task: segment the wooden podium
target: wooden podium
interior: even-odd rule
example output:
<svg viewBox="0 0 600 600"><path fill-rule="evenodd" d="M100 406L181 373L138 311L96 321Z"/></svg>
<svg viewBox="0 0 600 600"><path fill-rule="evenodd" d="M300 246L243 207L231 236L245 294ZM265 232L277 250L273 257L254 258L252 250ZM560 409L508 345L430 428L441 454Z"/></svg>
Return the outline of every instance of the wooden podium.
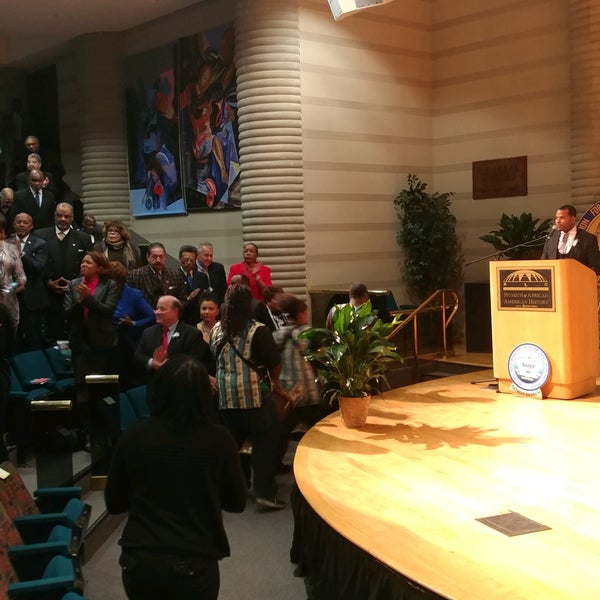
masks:
<svg viewBox="0 0 600 600"><path fill-rule="evenodd" d="M550 372L547 381L541 388L542 396L560 399L573 399L594 391L600 368L596 275L592 270L572 259L555 260L515 261L495 261L490 263L490 297L491 305L494 376L498 379L499 391L510 392L512 382L509 372L509 356L519 344L534 344L543 350L550 362Z"/></svg>

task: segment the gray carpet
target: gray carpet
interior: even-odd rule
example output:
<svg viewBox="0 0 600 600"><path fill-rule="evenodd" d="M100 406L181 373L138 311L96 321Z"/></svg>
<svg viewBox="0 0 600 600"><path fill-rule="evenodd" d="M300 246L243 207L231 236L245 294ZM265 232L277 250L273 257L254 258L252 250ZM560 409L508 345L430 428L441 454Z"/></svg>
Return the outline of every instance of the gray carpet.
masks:
<svg viewBox="0 0 600 600"><path fill-rule="evenodd" d="M292 475L277 476L280 487L279 497L289 503L282 511L258 511L253 501L249 500L245 511L240 514L224 513L224 520L232 555L220 561L221 583L220 600L306 600L306 594L303 579L293 576L294 565L289 561L289 552L292 538L293 520L289 500L293 479ZM85 593L86 600L127 600L122 587L118 562L120 550L118 543L122 527L120 527L82 568L86 582ZM285 462L291 462L289 452Z"/></svg>

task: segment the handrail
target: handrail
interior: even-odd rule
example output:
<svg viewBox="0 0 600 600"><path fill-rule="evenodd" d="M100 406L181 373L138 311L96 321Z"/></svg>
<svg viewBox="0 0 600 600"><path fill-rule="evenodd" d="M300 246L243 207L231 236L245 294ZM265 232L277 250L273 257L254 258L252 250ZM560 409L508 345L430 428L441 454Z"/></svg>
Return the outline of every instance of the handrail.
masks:
<svg viewBox="0 0 600 600"><path fill-rule="evenodd" d="M410 310L407 317L396 326L386 338L391 341L400 331L410 323L414 321L413 335L414 343L415 357L418 357L418 323L417 316L426 311L441 309L443 316L442 326L443 348L443 358L447 358L447 327L457 312L459 307L459 298L457 293L451 289L440 289L435 292L420 305L416 308ZM447 302L446 297L451 296L454 302ZM434 301L441 298L441 304L433 304ZM393 311L393 313L399 314L406 311ZM446 310L452 308L448 317Z"/></svg>

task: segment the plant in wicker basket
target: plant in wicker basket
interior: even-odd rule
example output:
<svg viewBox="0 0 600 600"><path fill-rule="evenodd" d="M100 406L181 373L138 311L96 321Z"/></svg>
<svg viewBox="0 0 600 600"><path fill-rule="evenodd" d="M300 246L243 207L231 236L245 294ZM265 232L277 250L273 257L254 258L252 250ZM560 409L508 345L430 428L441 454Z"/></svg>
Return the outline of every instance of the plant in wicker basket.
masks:
<svg viewBox="0 0 600 600"><path fill-rule="evenodd" d="M386 367L389 362L402 360L393 343L386 338L396 324L392 323L384 323L373 310L370 301L356 308L348 304L334 309L333 317L333 329L310 328L301 333L299 337L308 341L313 350L307 351L306 355L316 369L319 381L324 391L323 399L332 403L339 401L342 415L347 426L359 426L354 418L344 416L343 404L351 403L351 409L355 409L357 404L367 401L373 393L379 393L379 388L382 382L387 385L385 374ZM314 349L315 343L319 347Z"/></svg>

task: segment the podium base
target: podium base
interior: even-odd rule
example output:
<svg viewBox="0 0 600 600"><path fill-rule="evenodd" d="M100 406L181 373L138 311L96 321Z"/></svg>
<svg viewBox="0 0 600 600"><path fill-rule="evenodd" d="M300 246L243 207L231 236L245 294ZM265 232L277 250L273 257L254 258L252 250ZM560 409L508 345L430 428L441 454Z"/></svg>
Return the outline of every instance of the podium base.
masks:
<svg viewBox="0 0 600 600"><path fill-rule="evenodd" d="M563 384L548 382L542 389L542 394L544 398L560 399L565 400L572 400L594 392L596 389L596 376L590 376L580 381L567 384ZM511 389L512 383L511 379L506 379L498 378L498 391L502 393L512 393Z"/></svg>

